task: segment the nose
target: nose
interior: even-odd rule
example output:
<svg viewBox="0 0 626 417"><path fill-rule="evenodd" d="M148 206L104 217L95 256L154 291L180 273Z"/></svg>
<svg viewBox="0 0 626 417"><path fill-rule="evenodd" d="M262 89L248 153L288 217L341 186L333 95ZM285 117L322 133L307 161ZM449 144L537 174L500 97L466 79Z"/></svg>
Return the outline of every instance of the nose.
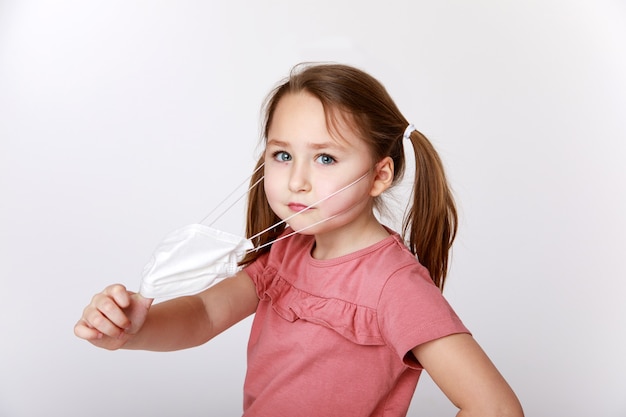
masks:
<svg viewBox="0 0 626 417"><path fill-rule="evenodd" d="M294 162L291 166L291 169L289 173L289 180L288 185L290 191L296 193L309 191L310 189L309 173L306 164Z"/></svg>

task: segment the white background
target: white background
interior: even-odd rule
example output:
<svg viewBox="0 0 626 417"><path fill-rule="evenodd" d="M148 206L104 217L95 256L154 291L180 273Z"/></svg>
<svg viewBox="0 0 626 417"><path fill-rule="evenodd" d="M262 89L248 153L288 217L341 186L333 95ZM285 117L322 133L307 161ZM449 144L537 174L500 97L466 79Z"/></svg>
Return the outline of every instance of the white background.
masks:
<svg viewBox="0 0 626 417"><path fill-rule="evenodd" d="M518 394L528 416L625 416L626 242L626 4L616 0L472 1L286 1L24 1L0 1L0 416L232 416L240 414L249 319L203 347L174 353L112 352L97 349L73 336L73 326L93 294L114 281L138 288L140 271L157 243L170 230L199 220L225 195L248 176L256 156L260 105L266 93L299 60L330 60L357 65L382 80L409 120L434 141L444 160L459 203L461 221L446 296ZM452 416L456 411L424 374L409 412L410 416ZM244 228L240 206L223 218L218 227L235 232Z"/></svg>

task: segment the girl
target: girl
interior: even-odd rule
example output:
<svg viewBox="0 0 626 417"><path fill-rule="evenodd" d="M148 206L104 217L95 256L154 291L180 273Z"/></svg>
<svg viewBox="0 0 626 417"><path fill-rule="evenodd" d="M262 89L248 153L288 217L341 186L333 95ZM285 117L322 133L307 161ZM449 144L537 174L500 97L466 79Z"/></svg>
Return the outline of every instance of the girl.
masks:
<svg viewBox="0 0 626 417"><path fill-rule="evenodd" d="M151 306L151 300L131 292L121 285L112 285L93 297L75 328L76 335L102 348L117 349L175 350L200 345L251 314L255 314L248 345L248 369L244 386L244 416L405 416L421 372L424 368L459 410L458 416L522 416L521 406L511 389L442 296L448 263L448 252L456 234L457 215L439 156L427 139L406 121L382 85L363 71L343 65L300 65L268 97L263 131L265 148L250 183L262 182L248 193L247 236L254 236L270 227L270 231L253 239L258 250L249 252L241 262L241 272L196 295L181 297ZM403 140L410 140L415 154L416 168L411 206L403 224L403 237L379 222L374 211L381 208L381 195L401 179L404 169ZM288 219L286 227L272 227L283 219Z"/></svg>

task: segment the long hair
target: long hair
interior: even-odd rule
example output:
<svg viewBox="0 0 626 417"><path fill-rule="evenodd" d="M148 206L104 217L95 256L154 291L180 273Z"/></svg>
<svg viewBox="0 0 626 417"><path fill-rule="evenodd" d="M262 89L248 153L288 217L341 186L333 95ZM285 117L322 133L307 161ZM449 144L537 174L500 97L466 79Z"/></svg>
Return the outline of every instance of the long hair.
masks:
<svg viewBox="0 0 626 417"><path fill-rule="evenodd" d="M288 77L270 92L264 104L263 139L266 140L277 105L284 95L305 91L319 99L323 106L329 130L336 132L339 119L349 122L351 126L368 145L374 161L378 161L388 156L392 158L394 165L393 185L402 178L405 168L403 135L408 123L382 84L370 75L356 68L338 64L299 64L294 67ZM416 168L411 202L403 221L402 234L409 249L428 270L434 283L442 290L447 275L449 251L457 232L457 214L453 197L447 182L442 163L435 149L426 137L418 131L413 131L410 136L415 154ZM280 221L269 207L262 181L248 195L246 232L248 237L254 236ZM283 231L283 225L252 239L255 247L271 242ZM239 263L246 266L270 249L269 245L250 253ZM251 180L251 185L260 179L264 173L260 169ZM262 155L256 164L259 168L265 159Z"/></svg>

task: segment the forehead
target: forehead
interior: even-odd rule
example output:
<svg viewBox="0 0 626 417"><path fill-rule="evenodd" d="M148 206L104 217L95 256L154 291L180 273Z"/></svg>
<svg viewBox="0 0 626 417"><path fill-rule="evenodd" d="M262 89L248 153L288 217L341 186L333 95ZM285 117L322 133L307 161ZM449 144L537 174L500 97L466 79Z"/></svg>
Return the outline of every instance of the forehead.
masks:
<svg viewBox="0 0 626 417"><path fill-rule="evenodd" d="M271 117L268 127L268 140L296 138L306 136L309 140L314 139L332 140L342 145L365 145L354 125L354 121L348 113L342 111L335 107L325 107L317 97L306 91L285 94L278 102Z"/></svg>

